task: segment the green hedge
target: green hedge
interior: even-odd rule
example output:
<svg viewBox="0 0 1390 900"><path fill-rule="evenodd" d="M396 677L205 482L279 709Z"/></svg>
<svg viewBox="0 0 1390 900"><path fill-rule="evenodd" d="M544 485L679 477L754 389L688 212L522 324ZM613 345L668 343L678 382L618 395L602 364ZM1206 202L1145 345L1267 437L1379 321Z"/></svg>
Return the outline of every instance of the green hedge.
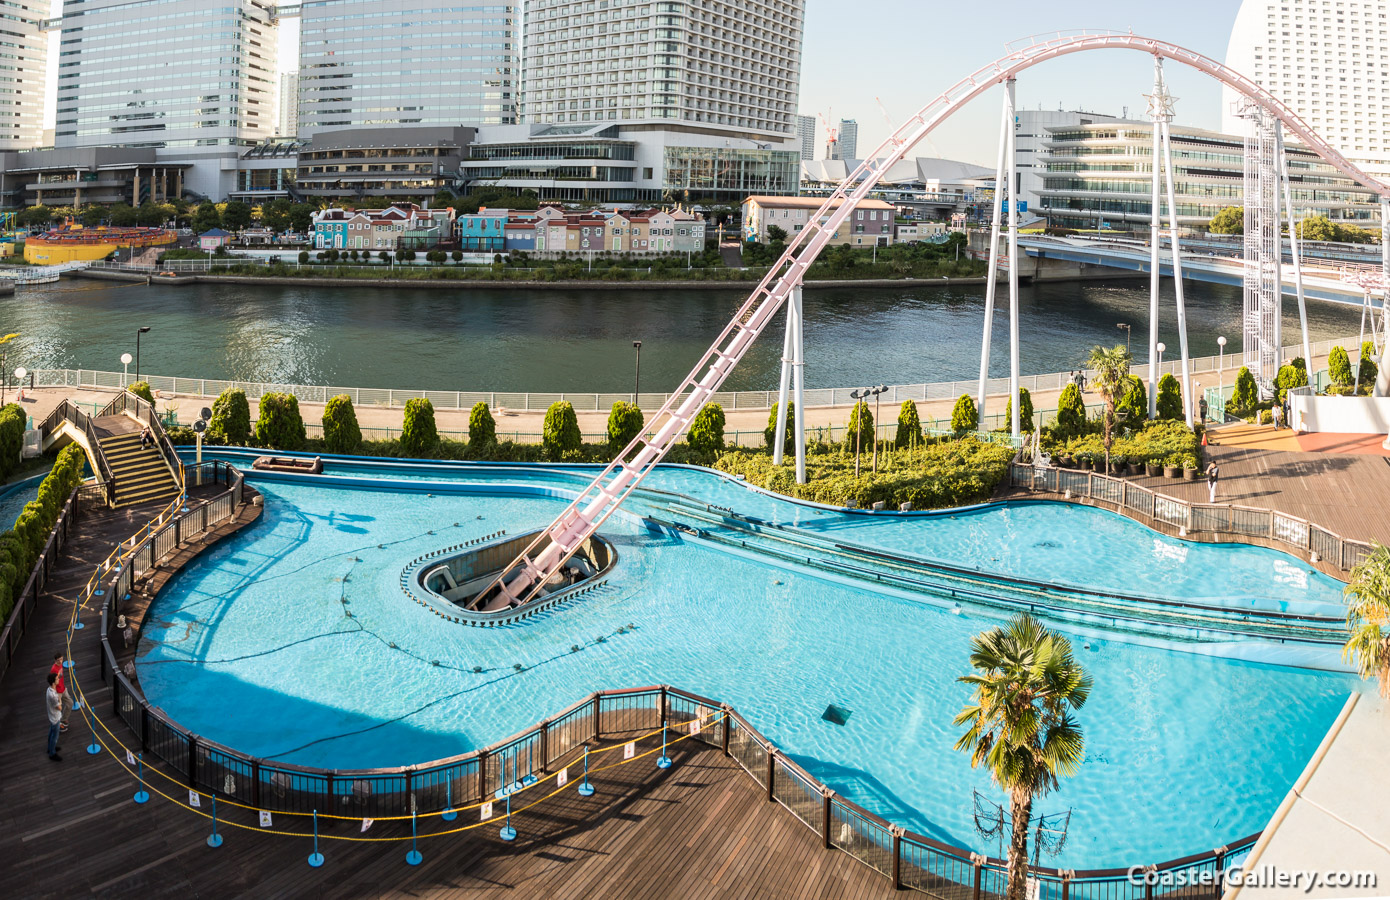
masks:
<svg viewBox="0 0 1390 900"><path fill-rule="evenodd" d="M779 403L774 402L770 410L767 426L764 431L765 446L769 448L775 448L776 430L776 425L779 412ZM787 407L787 415L784 432L784 447L795 447L795 403L789 401Z"/></svg>
<svg viewBox="0 0 1390 900"><path fill-rule="evenodd" d="M716 403L707 403L695 416L688 431L687 440L691 450L702 457L709 458L723 450L726 419L722 406Z"/></svg>
<svg viewBox="0 0 1390 900"><path fill-rule="evenodd" d="M627 446L635 437L641 433L645 422L643 414L638 405L625 401L618 401L613 404L607 424L608 442L614 453Z"/></svg>
<svg viewBox="0 0 1390 900"><path fill-rule="evenodd" d="M572 403L565 401L558 401L549 407L543 422L542 445L548 457L553 460L563 460L580 450L582 443L582 437Z"/></svg>
<svg viewBox="0 0 1390 900"><path fill-rule="evenodd" d="M1034 409L1030 393L1026 388L1019 387L1020 399L1020 431L1030 433L1034 430ZM1005 427L1012 429L1012 399L1006 402L1006 407L1004 419Z"/></svg>
<svg viewBox="0 0 1390 900"><path fill-rule="evenodd" d="M273 449L293 451L301 450L306 444L306 431L299 409L297 397L289 393L270 392L262 395L259 401L259 415L256 427L256 440L261 446Z"/></svg>
<svg viewBox="0 0 1390 900"><path fill-rule="evenodd" d="M923 433L919 415L915 402L911 399L903 401L898 418L895 445L899 448L911 448L915 447L923 442Z"/></svg>
<svg viewBox="0 0 1390 900"><path fill-rule="evenodd" d="M853 456L823 443L807 450L807 485L796 485L792 465L772 466L770 455L760 451L733 450L720 455L714 468L745 477L749 483L788 496L831 505L854 504L865 508L880 500L892 508L909 501L918 509L946 508L989 500L1006 473L1014 452L1009 446L989 444L972 437L935 443L908 450L886 448L880 455L878 475L862 470L858 479L854 475Z"/></svg>
<svg viewBox="0 0 1390 900"><path fill-rule="evenodd" d="M81 482L86 459L82 447L74 443L62 448L49 474L40 484L37 498L24 507L11 530L0 533L0 623L7 619L54 527L69 496Z"/></svg>
<svg viewBox="0 0 1390 900"><path fill-rule="evenodd" d="M468 446L473 453L485 452L497 443L495 420L487 403L481 402L474 405L470 413L468 429Z"/></svg>
<svg viewBox="0 0 1390 900"><path fill-rule="evenodd" d="M1159 378L1156 401L1156 411L1158 419L1171 420L1185 419L1180 386L1178 381L1172 373L1166 373Z"/></svg>
<svg viewBox="0 0 1390 900"><path fill-rule="evenodd" d="M0 481L6 480L20 467L24 436L28 419L27 413L20 405L12 403L0 408Z"/></svg>
<svg viewBox="0 0 1390 900"><path fill-rule="evenodd" d="M979 420L978 410L975 401L967 394L962 394L956 402L953 408L951 422L952 430L958 434L976 430L978 428Z"/></svg>
<svg viewBox="0 0 1390 900"><path fill-rule="evenodd" d="M322 419L323 437L325 449L334 454L351 454L356 452L362 441L361 431L350 395L342 394L330 398L325 406Z"/></svg>
<svg viewBox="0 0 1390 900"><path fill-rule="evenodd" d="M1122 460L1138 464L1151 463L1161 465L1188 465L1198 468L1201 460L1200 438L1183 421L1153 420L1144 423L1140 428L1114 437L1111 450L1112 462ZM1089 434L1057 443L1044 442L1044 448L1054 456L1069 455L1082 466L1105 458L1103 438L1100 434Z"/></svg>
<svg viewBox="0 0 1390 900"><path fill-rule="evenodd" d="M127 391L140 397L150 404L154 403L153 393L151 387L147 381L138 381L128 385Z"/></svg>

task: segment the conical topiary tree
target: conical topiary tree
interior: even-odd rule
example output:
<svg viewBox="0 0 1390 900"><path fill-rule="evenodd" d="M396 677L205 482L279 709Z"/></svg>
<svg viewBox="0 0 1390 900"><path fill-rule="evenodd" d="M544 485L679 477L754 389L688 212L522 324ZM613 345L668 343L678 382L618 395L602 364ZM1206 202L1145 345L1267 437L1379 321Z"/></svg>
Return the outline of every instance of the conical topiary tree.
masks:
<svg viewBox="0 0 1390 900"><path fill-rule="evenodd" d="M1328 366L1329 376L1334 384L1346 386L1351 385L1354 377L1347 352L1342 346L1338 345L1332 348L1328 356Z"/></svg>
<svg viewBox="0 0 1390 900"><path fill-rule="evenodd" d="M851 411L850 418L847 424L845 434L845 446L848 451L854 452L858 449L871 449L875 434L873 414L865 401L859 400Z"/></svg>
<svg viewBox="0 0 1390 900"><path fill-rule="evenodd" d="M1156 400L1157 418L1167 420L1180 420L1184 418L1183 406L1179 382L1173 374L1167 372L1159 379Z"/></svg>
<svg viewBox="0 0 1390 900"><path fill-rule="evenodd" d="M271 392L262 395L258 402L259 414L256 426L256 440L261 446L279 450L296 451L304 448L306 433L296 396L288 393Z"/></svg>
<svg viewBox="0 0 1390 900"><path fill-rule="evenodd" d="M439 439L432 402L427 398L420 397L407 400L404 409L400 443L402 451L412 456L423 456L432 453L439 443Z"/></svg>
<svg viewBox="0 0 1390 900"><path fill-rule="evenodd" d="M469 429L468 446L471 454L477 454L485 451L496 444L496 427L495 420L486 402L479 402L472 407L469 419Z"/></svg>
<svg viewBox="0 0 1390 900"><path fill-rule="evenodd" d="M795 447L795 404L789 401L787 408L787 417L784 435L784 448ZM764 431L765 445L769 448L775 448L775 433L779 407L779 403L774 403L771 407L767 426Z"/></svg>
<svg viewBox="0 0 1390 900"><path fill-rule="evenodd" d="M607 424L607 434L610 450L617 451L627 446L642 430L644 423L644 416L638 405L625 401L618 401L613 404Z"/></svg>
<svg viewBox="0 0 1390 900"><path fill-rule="evenodd" d="M1056 420L1053 430L1063 439L1079 436L1085 430L1087 418L1085 405L1078 385L1072 381L1066 385L1059 396Z"/></svg>
<svg viewBox="0 0 1390 900"><path fill-rule="evenodd" d="M217 397L212 406L212 416L207 429L209 436L226 444L243 445L247 443L251 434L249 403L243 390L239 388L230 388L225 390Z"/></svg>
<svg viewBox="0 0 1390 900"><path fill-rule="evenodd" d="M542 443L547 456L553 460L562 459L565 454L578 451L582 445L582 437L572 403L565 401L557 401L548 408L543 425Z"/></svg>
<svg viewBox="0 0 1390 900"><path fill-rule="evenodd" d="M1026 388L1019 387L1020 399L1020 430L1025 433L1033 432L1034 428L1033 419L1034 409L1030 393ZM1012 429L1012 399L1005 403L1006 407L1003 425L1007 428Z"/></svg>
<svg viewBox="0 0 1390 900"><path fill-rule="evenodd" d="M328 452L338 454L351 454L357 452L361 445L362 435L351 398L347 393L331 397L325 406L322 421L324 447Z"/></svg>
<svg viewBox="0 0 1390 900"><path fill-rule="evenodd" d="M1241 412L1253 410L1258 403L1258 390L1255 380L1248 367L1242 366L1236 377L1234 389L1229 404L1232 410ZM1349 376L1346 384L1351 384ZM1345 361L1345 350L1342 355Z"/></svg>
<svg viewBox="0 0 1390 900"><path fill-rule="evenodd" d="M917 446L922 442L923 432L918 411L914 401L910 399L904 401L901 406L897 422L898 427L895 437L895 445L899 448L908 448Z"/></svg>
<svg viewBox="0 0 1390 900"><path fill-rule="evenodd" d="M687 435L687 441L692 450L710 458L724 449L724 432L726 421L722 406L716 403L707 403L693 419Z"/></svg>
<svg viewBox="0 0 1390 900"><path fill-rule="evenodd" d="M952 430L958 435L977 430L979 423L978 410L974 400L967 394L962 394L956 402L953 408L951 422Z"/></svg>

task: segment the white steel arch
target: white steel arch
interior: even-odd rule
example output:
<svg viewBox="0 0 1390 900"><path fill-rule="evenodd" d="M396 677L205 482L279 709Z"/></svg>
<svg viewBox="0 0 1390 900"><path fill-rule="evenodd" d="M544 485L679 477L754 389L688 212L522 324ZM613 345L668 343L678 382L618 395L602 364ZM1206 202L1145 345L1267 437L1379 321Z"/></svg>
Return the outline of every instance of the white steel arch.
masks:
<svg viewBox="0 0 1390 900"><path fill-rule="evenodd" d="M539 594L589 536L597 530L685 432L698 412L719 388L733 368L802 281L807 269L860 201L874 189L880 176L955 111L987 90L1044 61L1080 52L1105 49L1138 51L1178 62L1226 84L1268 111L1322 159L1387 200L1390 188L1362 171L1320 138L1301 118L1256 83L1215 60L1170 42L1131 33L1083 31L1030 37L1008 45L1009 53L957 82L904 122L828 196L804 229L792 236L785 252L640 435L516 558L472 604L477 609L522 605Z"/></svg>

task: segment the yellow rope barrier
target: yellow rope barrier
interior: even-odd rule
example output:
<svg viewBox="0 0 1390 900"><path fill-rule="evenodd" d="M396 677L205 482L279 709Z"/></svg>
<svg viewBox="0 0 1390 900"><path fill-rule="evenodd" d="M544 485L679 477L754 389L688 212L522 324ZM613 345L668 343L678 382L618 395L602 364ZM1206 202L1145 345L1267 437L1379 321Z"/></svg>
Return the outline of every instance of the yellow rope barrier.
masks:
<svg viewBox="0 0 1390 900"><path fill-rule="evenodd" d="M506 819L509 814L505 813L478 822L445 830L391 837L367 837L348 835L317 834L322 839L365 843L374 842L396 842L461 833ZM325 813L307 813L272 811L276 814L304 817L316 815L320 818L357 822L369 817L375 821L399 821L442 815L442 811L411 815L371 817L337 815ZM692 732L665 742L663 747L656 747L615 763L590 770L590 774L606 771L630 764L698 735ZM292 837L313 838L314 832L294 832L262 827L219 818L218 823L249 831ZM142 781L143 789L153 792L179 807L207 819L213 819L212 815ZM112 739L112 743L129 753L131 752L91 710L84 696L83 701L83 720L96 720ZM510 816L516 816L559 794L570 785L566 784L557 788L529 803L510 811ZM129 765L92 729L93 739L129 774L136 774ZM513 792L512 796L520 795L560 775L557 771ZM653 736L662 729L657 729L626 742L602 749L599 753L609 752L625 745ZM452 809L455 813L477 809L497 801L491 800ZM259 808L241 804L224 797L222 803L259 813ZM699 721L716 722L725 719L726 713L719 711ZM153 766L152 770L171 781L177 780Z"/></svg>

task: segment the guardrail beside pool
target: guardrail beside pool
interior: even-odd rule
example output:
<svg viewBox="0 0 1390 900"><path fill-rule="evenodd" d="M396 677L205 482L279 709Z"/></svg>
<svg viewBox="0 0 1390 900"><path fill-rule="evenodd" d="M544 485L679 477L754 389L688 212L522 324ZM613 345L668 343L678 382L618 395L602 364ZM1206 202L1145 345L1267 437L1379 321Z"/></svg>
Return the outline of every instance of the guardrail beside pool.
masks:
<svg viewBox="0 0 1390 900"><path fill-rule="evenodd" d="M1074 499L1100 501L1133 518L1143 517L1180 529L1180 536L1209 535L1234 535L1264 539L1281 546L1315 555L1314 562L1323 561L1347 572L1368 557L1373 549L1370 544L1346 538L1302 518L1266 508L1224 504L1191 503L1130 482L1125 479L1087 471L1035 466L1014 462L1010 469L1010 485L1033 491L1046 491Z"/></svg>
<svg viewBox="0 0 1390 900"><path fill-rule="evenodd" d="M976 900L1005 894L1007 863L909 831L844 798L807 772L727 704L667 685L599 691L510 738L468 754L414 766L356 770L332 770L293 765L248 755L188 732L147 701L118 665L113 643L126 637L116 627L121 602L138 578L173 553L180 544L231 518L241 501L242 477L233 466L219 462L190 467L190 484L225 481L229 490L147 532L119 569L110 571L102 611L100 678L112 689L113 712L137 734L142 752L160 758L191 790L226 798L254 809L301 815L330 813L368 819L439 813L453 805L482 801L521 779L520 765L527 765L529 774L544 774L576 761L591 741L663 728L720 749L774 801L821 838L825 848L843 851L889 878L894 886ZM1258 839L1257 833L1223 847L1153 866L1082 871L1031 866L1041 900L1151 900L1165 877L1184 885L1187 900L1218 900L1221 890L1220 873L1246 855ZM1140 868L1150 874L1136 879L1132 874Z"/></svg>

